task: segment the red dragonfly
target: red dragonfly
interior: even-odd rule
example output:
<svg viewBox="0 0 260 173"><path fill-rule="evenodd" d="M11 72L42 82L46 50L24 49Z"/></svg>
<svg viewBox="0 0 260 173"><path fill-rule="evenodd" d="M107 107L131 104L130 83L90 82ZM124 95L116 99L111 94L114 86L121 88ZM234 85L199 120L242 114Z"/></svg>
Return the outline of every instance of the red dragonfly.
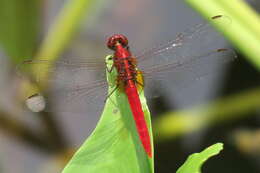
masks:
<svg viewBox="0 0 260 173"><path fill-rule="evenodd" d="M122 35L114 35L108 39L107 46L114 51L113 60L114 64L113 67L117 69L119 85L123 85L135 122L138 133L144 149L149 157L152 157L151 144L150 138L139 97L138 92L137 85L144 85L136 80L140 74L145 77L145 88L155 86L157 80L162 80L168 74L175 76L172 80L178 84L184 79L186 80L195 79L224 63L234 59L236 55L231 49L223 48L225 44L225 40L220 36L207 24L200 24L187 31L180 34L173 40L167 43L151 49L135 57L133 57L128 46L128 41L126 37ZM53 71L56 77L54 81L59 81L60 88L65 88L65 92L60 92L60 89L55 90L55 94L68 98L67 100L81 99L88 103L92 102L97 103L92 99L97 98L105 99L107 83L104 70L106 66L104 62L97 59L90 59L86 58L83 60L73 61L60 60L56 62ZM82 69L86 69L88 77L90 72L94 72L94 75L100 79L96 80L86 78L87 82L83 82L82 76L78 82L79 75L75 72L81 71ZM31 60L24 62L22 66L37 64L51 64L45 59L41 60ZM220 16L214 16L211 20L228 23L226 17ZM64 70L69 72L62 77ZM71 78L67 76L72 74L76 75ZM68 93L72 90L72 95L63 94ZM39 73L44 69L40 68ZM139 68L144 74L141 74ZM102 69L102 73L96 73L101 71ZM101 94L101 97L96 96ZM87 105L85 102L83 105Z"/></svg>
<svg viewBox="0 0 260 173"><path fill-rule="evenodd" d="M137 85L143 85L140 83L138 83L137 77L140 73L136 68L136 60L131 54L128 48L128 41L126 37L122 35L114 35L108 39L108 41L107 45L110 49L114 50L114 54L113 58L114 62L114 65L117 70L118 74L118 81L122 82L125 92L127 96L130 107L135 121L137 130L141 141L144 148L149 157L152 157L151 144L149 132L146 123L143 110L142 111L142 106L140 101L138 92L137 87Z"/></svg>

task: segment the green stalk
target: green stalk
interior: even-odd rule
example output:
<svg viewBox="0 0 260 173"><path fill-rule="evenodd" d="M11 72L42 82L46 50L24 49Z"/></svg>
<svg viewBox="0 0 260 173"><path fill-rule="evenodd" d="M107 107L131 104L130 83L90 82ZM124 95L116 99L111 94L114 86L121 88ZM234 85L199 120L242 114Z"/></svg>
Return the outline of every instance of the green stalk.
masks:
<svg viewBox="0 0 260 173"><path fill-rule="evenodd" d="M79 25L81 21L84 17L86 13L90 10L95 1L87 0L70 0L64 7L59 14L50 29L38 53L37 54L36 59L42 59L40 58L45 57L51 60L55 60L59 55L66 47L76 31L79 27Z"/></svg>
<svg viewBox="0 0 260 173"><path fill-rule="evenodd" d="M52 66L52 62L54 62L69 43L74 34L78 29L81 21L84 17L86 13L87 12L91 10L96 1L86 0L70 0L65 5L55 20L43 42L42 46L40 47L39 51L36 55L36 60L39 60L43 58L46 60L51 61L50 66ZM40 84L44 89L47 85L48 86L47 80L49 77L49 73L47 70L43 73L45 74L41 73L41 79L43 79ZM37 72L39 69L41 65L39 64L38 66L34 66L32 70L33 74L37 74Z"/></svg>
<svg viewBox="0 0 260 173"><path fill-rule="evenodd" d="M217 23L217 22L212 24L227 37L233 44L236 47L243 53L245 54L249 61L255 65L260 70L260 48L259 50L260 44L260 20L259 15L255 12L244 2L240 0L186 0L186 2L192 6L196 10L204 17L208 19L213 16L220 15L224 15L230 18L231 23L227 26Z"/></svg>
<svg viewBox="0 0 260 173"><path fill-rule="evenodd" d="M64 6L59 14L54 21L53 25L50 28L41 46L36 54L35 60L40 60L42 59L47 60L50 62L48 65L50 68L56 60L57 60L59 56L64 50L69 43L71 39L80 26L80 23L93 6L100 1L82 0L69 0ZM41 79L38 83L39 85L37 86L29 81L25 79L22 87L21 98L23 99L36 93L40 92L48 87L49 72L46 64L38 64L32 66L31 71L32 76L37 79L40 72L40 79ZM43 70L39 70L43 66L44 66Z"/></svg>
<svg viewBox="0 0 260 173"><path fill-rule="evenodd" d="M251 115L247 113L253 110L257 110L260 106L260 87L254 89L225 98L216 101L210 104L198 106L190 109L167 113L154 121L153 124L154 135L156 140L171 139L178 136L186 134L208 127L221 123L242 118L245 116Z"/></svg>

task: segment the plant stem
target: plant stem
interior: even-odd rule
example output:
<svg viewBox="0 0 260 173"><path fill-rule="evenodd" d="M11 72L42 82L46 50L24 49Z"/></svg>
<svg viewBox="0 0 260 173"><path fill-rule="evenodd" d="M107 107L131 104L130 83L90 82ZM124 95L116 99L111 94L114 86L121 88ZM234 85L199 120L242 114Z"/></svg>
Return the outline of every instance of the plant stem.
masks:
<svg viewBox="0 0 260 173"><path fill-rule="evenodd" d="M72 0L67 2L62 10L55 20L43 42L41 47L36 55L36 60L39 59L37 60L44 58L44 59L54 63L63 50L64 50L69 43L69 42L79 27L80 23L86 14L96 2L97 1L85 0ZM46 74L40 74L43 75L42 79L49 79L48 72L46 69ZM40 65L38 66L33 66L36 67L32 69L33 73L37 74L36 71L38 71ZM45 88L47 85L47 81L42 81L41 86L42 84ZM50 63L50 66L52 66L52 63Z"/></svg>
<svg viewBox="0 0 260 173"><path fill-rule="evenodd" d="M178 136L196 131L204 128L210 126L236 119L242 118L247 115L248 112L259 109L260 105L260 87L241 93L213 102L212 104L199 106L186 110L182 110L174 112L170 112L161 117L154 121L153 126L154 131L155 139L160 140L177 137Z"/></svg>

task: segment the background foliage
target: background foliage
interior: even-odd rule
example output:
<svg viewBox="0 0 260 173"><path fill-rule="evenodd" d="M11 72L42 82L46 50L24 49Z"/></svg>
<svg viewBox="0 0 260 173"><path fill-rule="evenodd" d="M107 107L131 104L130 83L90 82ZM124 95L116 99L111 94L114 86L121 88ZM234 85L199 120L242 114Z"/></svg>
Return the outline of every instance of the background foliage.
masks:
<svg viewBox="0 0 260 173"><path fill-rule="evenodd" d="M32 84L17 77L15 69L19 63L26 59L46 57L55 62L58 57L63 54L67 56L103 56L107 54L104 44L104 39L112 33L124 33L131 38L134 52L136 48L144 49L175 35L173 28L180 32L191 26L190 23L199 23L198 19L188 20L197 14L182 2L178 1L173 2L163 1L159 3L151 0L137 1L90 1L84 0L64 1L12 0L0 0L0 44L1 54L0 91L1 95L0 110L0 122L1 134L0 150L1 154L0 165L4 172L60 172L75 151L94 127L99 116L95 117L73 114L64 114L56 112L33 114L25 110L23 104L24 98L20 98L21 93L26 92L22 89L25 82L31 92ZM212 160L203 167L204 172L259 172L259 108L259 48L259 18L257 13L243 2L238 0L226 1L186 1L207 18L215 14L223 13L232 19L232 27L228 28L217 26L237 49L239 58L231 67L221 80L214 83L207 82L201 91L195 88L183 91L185 94L180 97L177 93L172 91L157 99L152 100L149 104L152 112L155 136L155 172L174 172L184 161L190 153L196 152L212 144L220 141L224 142L226 147L221 157ZM197 107L197 103L202 102L198 93L206 93L206 88L211 88L211 97L218 98ZM195 108L189 108L181 102L192 104ZM255 10L259 7L258 1L253 1ZM167 98L172 94L176 95L174 100ZM14 157L4 157L8 154ZM181 11L186 12L181 16ZM234 161L237 166L233 166ZM173 15L173 11L177 13Z"/></svg>

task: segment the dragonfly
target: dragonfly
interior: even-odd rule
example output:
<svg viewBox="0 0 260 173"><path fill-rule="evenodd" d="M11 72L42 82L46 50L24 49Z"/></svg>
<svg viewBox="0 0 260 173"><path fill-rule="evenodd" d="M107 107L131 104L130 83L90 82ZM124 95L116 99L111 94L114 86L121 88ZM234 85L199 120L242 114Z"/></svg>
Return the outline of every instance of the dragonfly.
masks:
<svg viewBox="0 0 260 173"><path fill-rule="evenodd" d="M112 68L115 68L118 74L116 83L117 83L116 89L123 88L128 100L129 105L131 109L139 137L144 149L149 157L152 157L151 144L150 138L144 115L139 97L138 88L145 88L154 87L159 81L168 80L165 76L169 77L169 74L174 76L172 80L177 84L184 80L191 81L213 69L219 67L219 64L223 64L231 61L237 57L232 49L223 47L226 42L220 35L211 28L210 24L203 23L195 26L182 33L178 34L175 39L145 51L136 56L132 55L128 43L127 37L121 34L116 34L110 37L107 42L107 47L114 52L112 58L113 64ZM113 93L107 93L107 85L105 73L106 67L105 60L85 58L86 59L68 60L61 59L55 62L51 69L45 69L50 72L54 72L52 81L56 82L59 81L57 85L61 86L54 92L71 103L75 100L84 100L82 105L87 105L87 103L100 103L97 105L103 105L99 98L108 98ZM44 69L44 65L49 68L50 61L42 59L40 60L27 60L21 66L41 65L37 72L41 73ZM37 104L41 105L39 110L48 109L42 99L41 95L37 93L27 99L29 107L36 99ZM229 19L224 16L219 15L211 18L212 22L221 22L230 23ZM78 75L77 71L86 70L84 77ZM37 81L41 80L41 75L39 74ZM60 74L65 71L69 71L68 73ZM67 77L72 74L72 78ZM96 97L99 101L94 101ZM94 73L94 76L89 74Z"/></svg>

